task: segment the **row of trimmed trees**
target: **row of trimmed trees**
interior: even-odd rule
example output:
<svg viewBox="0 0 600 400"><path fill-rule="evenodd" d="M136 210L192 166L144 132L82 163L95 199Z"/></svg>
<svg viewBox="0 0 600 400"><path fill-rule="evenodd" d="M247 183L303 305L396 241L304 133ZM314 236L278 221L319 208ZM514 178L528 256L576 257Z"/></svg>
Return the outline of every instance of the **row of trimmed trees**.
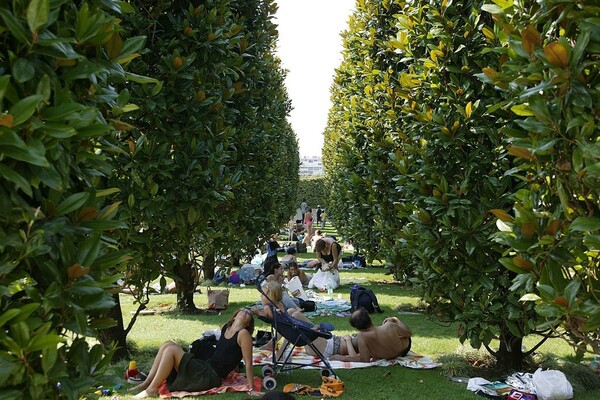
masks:
<svg viewBox="0 0 600 400"><path fill-rule="evenodd" d="M519 368L525 356L521 340L533 332L541 335L540 345L549 335L562 335L580 351L600 351L600 289L597 276L600 231L598 171L598 123L600 26L595 18L599 10L593 2L547 1L486 1L444 2L389 0L370 2L360 0L344 38L344 60L338 69L332 89L333 106L326 126L324 154L326 177L335 194L329 200L329 215L344 237L349 237L372 258L385 259L398 278L408 279L418 286L432 313L447 321L458 322L460 342L468 340L476 349L483 345L496 356L501 366Z"/></svg>
<svg viewBox="0 0 600 400"><path fill-rule="evenodd" d="M162 275L176 279L180 308L193 309L193 275L199 262L210 277L218 260L243 258L294 212L299 161L297 141L286 119L291 107L283 83L285 74L274 54L277 32L272 20L276 8L271 0L145 1L73 1L21 0L0 4L0 254L0 390L10 398L81 398L99 384L111 385L111 377L104 375L112 353L104 345L90 345L86 338L99 337L105 344L116 338L122 352L128 328L123 326L114 285L119 277L134 288L143 307L143 287Z"/></svg>

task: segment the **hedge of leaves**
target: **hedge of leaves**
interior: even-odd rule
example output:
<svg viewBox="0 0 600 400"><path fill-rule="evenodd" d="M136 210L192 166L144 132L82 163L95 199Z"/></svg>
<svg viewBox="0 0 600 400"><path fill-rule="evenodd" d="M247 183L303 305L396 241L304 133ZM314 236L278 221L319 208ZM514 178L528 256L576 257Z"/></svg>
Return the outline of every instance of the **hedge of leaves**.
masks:
<svg viewBox="0 0 600 400"><path fill-rule="evenodd" d="M552 180L556 170L565 171L565 156L554 158L543 167L512 160L514 155L533 162L535 150L545 155L558 142L556 126L546 121L547 137L541 138L539 116L558 115L567 101L557 98L554 111L548 106L555 97L549 89L556 86L557 92L588 93L574 102L569 130L581 128L588 136L587 150L595 139L593 103L595 94L585 92L595 86L595 64L581 60L576 75L569 75L554 66L551 74L535 54L542 60L562 51L555 43L544 52L539 32L526 21L539 19L549 44L554 42L547 31L569 25L574 39L582 33L572 16L589 17L582 25L592 30L595 9L546 1L540 9L526 1L522 9L512 9L512 2L496 1L492 5L481 1L454 2L400 1L359 2L345 38L344 61L338 70L332 94L335 104L329 114L324 153L326 178L333 188L330 211L343 236L370 243L371 255L387 259L398 278L408 278L419 286L431 312L445 320L459 322L458 337L477 347L483 345L495 354L502 366L519 367L522 360L520 341L524 335L556 329L561 313L547 320L549 307L555 311L574 303L571 299L549 306L539 305L535 314L533 303L524 302L522 296L533 289L536 275L510 264L519 259L506 245L536 254L542 248L538 242L517 241L512 235L497 236L497 215L503 216L518 201L515 233L519 235L519 226L531 219L553 190L548 188L533 201L528 186L558 188ZM563 271L552 275L555 282L535 289L548 302L559 302L565 290L572 295L583 280L592 281L589 272L571 281L579 267L574 260L595 266L594 218L578 220L575 231L585 231L576 257L555 259ZM597 196L571 177L568 191L557 198L594 204L590 209L573 208L592 218ZM573 307L571 325L593 310L592 301ZM531 51L517 50L519 31L532 38ZM538 91L544 91L535 105L548 107L543 113L529 108ZM509 25L512 17L525 22L520 30ZM479 78L495 83L501 92L479 82ZM497 351L489 346L495 337L501 341ZM535 264L528 253L521 265ZM586 297L591 300L597 296L593 288ZM564 236L565 244L572 242L574 235ZM584 160L579 162L579 171L586 168ZM531 114L526 123L518 119ZM568 49L566 37L560 46ZM522 173L530 167L537 172ZM581 78L566 80L566 75ZM593 160L590 149L586 159ZM526 231L532 240L533 230ZM537 66L524 65L526 60Z"/></svg>
<svg viewBox="0 0 600 400"><path fill-rule="evenodd" d="M79 398L100 383L111 383L102 375L109 359L101 345L89 345L86 339L114 322L102 317L102 312L114 305L109 291L115 279L110 277L112 269L126 258L116 250L113 231L126 227L114 219L118 204L107 201L110 190L103 185L103 180L110 172L110 165L101 154L106 149L101 140L109 140L114 129L110 119L116 116L111 106L121 94L113 86L127 79L122 60L141 46L138 40L121 41L117 17L118 2L85 3L78 7L70 2L35 1L4 2L0 7L0 127L0 247L0 380L4 397L30 399Z"/></svg>
<svg viewBox="0 0 600 400"><path fill-rule="evenodd" d="M296 202L296 209L300 206L302 200L306 200L309 208L312 208L314 217L316 222L316 210L319 205L322 209L327 207L327 197L329 190L323 176L311 176L309 177L303 177L300 181L297 187Z"/></svg>
<svg viewBox="0 0 600 400"><path fill-rule="evenodd" d="M351 240L356 248L363 250L371 260L379 255L381 233L390 220L393 204L387 202L393 191L393 173L389 168L387 152L392 151L396 135L393 85L390 81L394 69L385 53L386 43L395 30L392 16L400 10L394 5L358 1L358 10L350 19L349 31L344 34L344 59L336 74L332 91L333 106L330 111L325 133L323 155L326 181L331 193L328 203L328 216L343 237Z"/></svg>
<svg viewBox="0 0 600 400"><path fill-rule="evenodd" d="M194 309L191 270L199 255L207 260L237 251L246 255L263 238L286 221L292 207L298 173L298 152L296 139L285 119L290 107L283 85L284 76L278 60L273 56L277 32L271 20L275 9L271 2L215 0L206 2L172 1L132 2L137 11L127 17L125 25L132 35L150 32L148 43L142 55L132 61L132 66L138 73L159 79L161 83L144 82L132 86L130 97L139 107L126 121L132 128L120 137L123 143L129 145L129 151L121 152L117 161L120 193L115 196L126 204L131 230L126 240L138 256L132 265L129 283L143 283L162 275L174 277L185 292L179 293L180 307ZM214 264L208 262L204 269L205 275L212 277Z"/></svg>
<svg viewBox="0 0 600 400"><path fill-rule="evenodd" d="M600 63L600 8L597 2L546 1L542 2L527 1L517 6L509 2L499 2L484 9L496 22L488 27L497 39L494 51L502 56L501 66L485 68L479 76L500 90L506 101L502 106L513 113L516 124L501 130L506 150L514 160L514 166L505 173L523 182L522 189L516 191L513 210L495 210L503 228L497 240L511 248L500 261L509 269L519 274L513 288L529 291L524 300L531 301L545 322L542 326L562 335L580 351L591 350L595 353L600 352L600 285L598 277L600 242L600 151L599 137Z"/></svg>
<svg viewBox="0 0 600 400"><path fill-rule="evenodd" d="M273 54L277 32L271 20L276 7L269 1L86 1L17 0L0 6L0 207L0 383L2 393L8 398L80 398L93 392L98 384L111 385L117 381L103 375L113 349L88 344L87 337L103 337L106 327L124 331L106 312L115 313L115 281L124 274L128 283L146 284L161 273L187 277L197 254L211 256L248 251L287 219L293 210L298 171L298 148L296 139L285 119L291 107L283 85L284 73Z"/></svg>

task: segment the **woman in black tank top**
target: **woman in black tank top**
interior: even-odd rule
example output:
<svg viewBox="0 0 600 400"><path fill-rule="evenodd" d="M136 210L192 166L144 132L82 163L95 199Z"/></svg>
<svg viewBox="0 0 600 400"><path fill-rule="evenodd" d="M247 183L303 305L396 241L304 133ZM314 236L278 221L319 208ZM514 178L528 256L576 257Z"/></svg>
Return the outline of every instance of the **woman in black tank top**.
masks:
<svg viewBox="0 0 600 400"><path fill-rule="evenodd" d="M166 379L169 391L203 391L219 386L224 378L239 365L240 361L244 361L249 392L253 391L254 374L253 372L252 353L253 348L252 335L254 328L254 319L252 311L248 309L239 309L223 327L213 356L207 360L195 357L192 353L184 351L180 346L173 342L165 342L160 348L156 356L147 378L144 382L129 390L134 391L143 390L133 398L155 397L159 395L158 389Z"/></svg>
<svg viewBox="0 0 600 400"><path fill-rule="evenodd" d="M315 245L315 250L317 258L321 263L330 263L331 269L338 269L338 265L341 257L342 249L341 245L332 237L325 237L318 240Z"/></svg>

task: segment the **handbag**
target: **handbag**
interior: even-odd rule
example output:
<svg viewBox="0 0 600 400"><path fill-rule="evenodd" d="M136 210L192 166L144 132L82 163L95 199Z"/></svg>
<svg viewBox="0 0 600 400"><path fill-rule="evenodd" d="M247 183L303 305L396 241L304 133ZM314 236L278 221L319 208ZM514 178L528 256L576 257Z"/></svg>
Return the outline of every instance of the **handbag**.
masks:
<svg viewBox="0 0 600 400"><path fill-rule="evenodd" d="M299 302L299 307L305 312L312 312L316 310L316 305L315 301L309 300L303 300L302 298L298 298Z"/></svg>
<svg viewBox="0 0 600 400"><path fill-rule="evenodd" d="M228 305L229 295L229 289L223 290L214 290L207 286L207 290L208 308L211 309L218 310L222 310L226 309Z"/></svg>

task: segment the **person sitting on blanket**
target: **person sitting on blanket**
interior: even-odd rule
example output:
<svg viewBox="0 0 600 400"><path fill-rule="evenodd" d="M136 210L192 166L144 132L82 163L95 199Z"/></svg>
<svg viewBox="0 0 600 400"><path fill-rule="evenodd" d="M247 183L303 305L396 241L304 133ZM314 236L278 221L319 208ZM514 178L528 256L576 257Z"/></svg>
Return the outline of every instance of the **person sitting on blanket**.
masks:
<svg viewBox="0 0 600 400"><path fill-rule="evenodd" d="M342 251L342 247L333 236L325 236L316 241L314 248L317 260L312 260L307 263L306 268L321 268L325 269L325 265L329 269L339 269L339 262L341 261Z"/></svg>
<svg viewBox="0 0 600 400"><path fill-rule="evenodd" d="M293 262L297 263L296 249L293 247L289 247L286 251L286 255L281 258L280 262L284 267L289 266L290 263Z"/></svg>
<svg viewBox="0 0 600 400"><path fill-rule="evenodd" d="M263 305L263 309L261 311L256 305L251 309L255 314L265 316L274 319L274 311L288 316L294 319L298 324L314 330L333 330L333 326L330 324L324 324L316 325L301 312L294 309L286 309L281 300L282 299L283 289L281 285L278 282L272 281L266 284L263 288L264 293L261 294L261 301ZM273 339L260 348L262 349L269 350L273 348ZM278 334L274 341L277 342L280 338Z"/></svg>
<svg viewBox="0 0 600 400"><path fill-rule="evenodd" d="M269 282L278 282L280 285L283 284L284 278L284 269L282 265L276 260L266 260L263 269L263 274L265 278L262 282L261 285L264 289L264 285ZM281 302L285 305L286 309L293 309L296 311L301 311L299 304L299 300L293 298L288 294L286 290L283 290Z"/></svg>
<svg viewBox="0 0 600 400"><path fill-rule="evenodd" d="M292 317L312 324L308 318L302 312L302 311L296 308L287 308L283 301L282 302L284 291L283 286L278 282L274 280L268 281L262 286L263 293L261 295L261 301L264 309L260 310L255 305L251 310L257 315L262 315L270 318L274 318L272 307L277 311L287 314Z"/></svg>
<svg viewBox="0 0 600 400"><path fill-rule="evenodd" d="M350 321L351 326L359 330L355 341L356 345L354 347L358 349L358 354L354 355L332 355L329 360L349 361L368 362L381 359L391 359L406 356L411 348L412 341L411 339L412 333L409 327L403 322L395 317L389 317L384 320L381 326L374 326L369 313L365 308L361 307L351 314Z"/></svg>
<svg viewBox="0 0 600 400"><path fill-rule="evenodd" d="M210 389L221 385L223 379L238 366L243 358L245 367L249 393L253 393L254 374L253 369L253 347L252 336L254 329L254 315L250 309L239 309L221 329L221 335L212 358L206 360L195 357L192 353L184 351L180 346L173 342L167 341L159 349L146 380L142 383L128 390L132 391L143 390L133 398L140 398L155 397L159 395L158 389L166 379L169 391L181 391L196 392Z"/></svg>
<svg viewBox="0 0 600 400"><path fill-rule="evenodd" d="M299 268L296 262L290 262L289 265L287 275L288 281L289 281L297 275L302 285L304 286L308 285L309 282L311 277L308 276L303 270Z"/></svg>

